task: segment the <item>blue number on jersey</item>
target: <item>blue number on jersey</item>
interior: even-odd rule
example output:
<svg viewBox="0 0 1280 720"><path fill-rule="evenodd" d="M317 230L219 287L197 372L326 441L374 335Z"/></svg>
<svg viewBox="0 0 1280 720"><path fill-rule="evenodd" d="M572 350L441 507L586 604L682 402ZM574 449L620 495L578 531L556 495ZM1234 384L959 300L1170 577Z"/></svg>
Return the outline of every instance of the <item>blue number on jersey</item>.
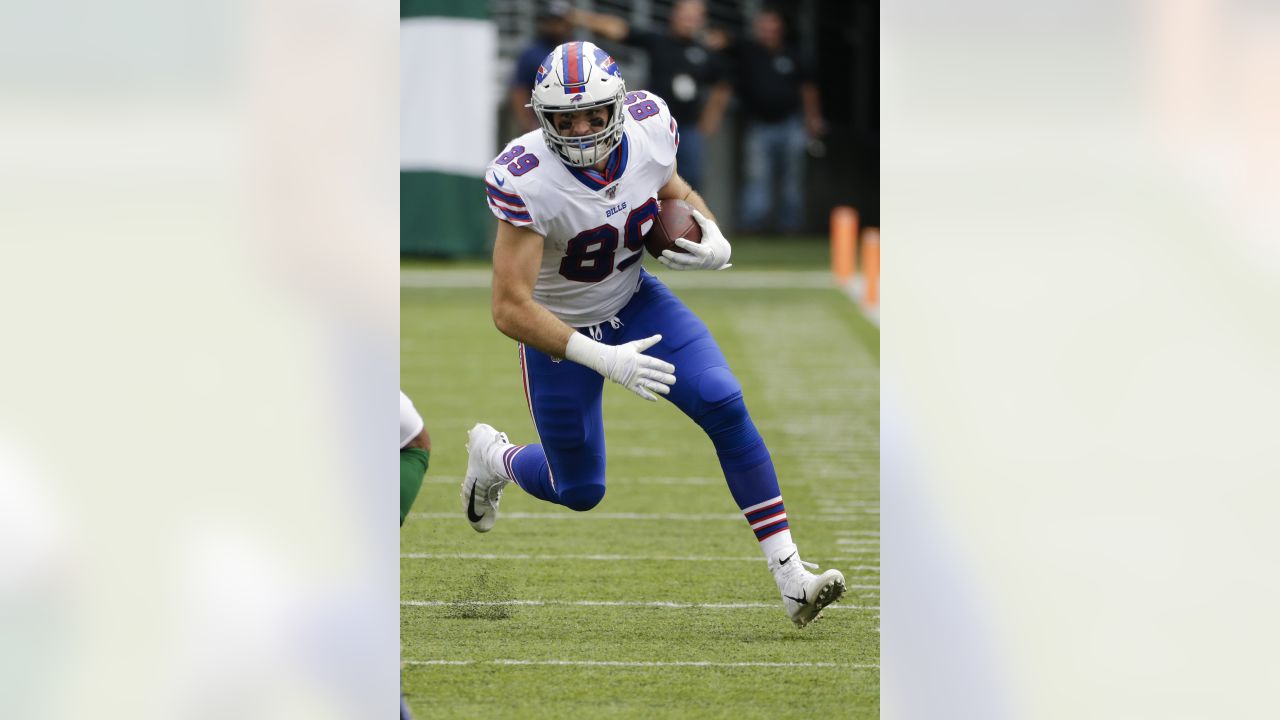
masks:
<svg viewBox="0 0 1280 720"><path fill-rule="evenodd" d="M603 280L615 270L622 271L640 259L644 239L641 229L644 223L657 217L658 205L656 198L651 198L630 212L625 222L624 247L635 253L621 260L615 269L609 264L618 243L619 235L617 228L612 225L603 225L580 233L568 242L560 268L560 274L568 280L579 282L598 282Z"/></svg>

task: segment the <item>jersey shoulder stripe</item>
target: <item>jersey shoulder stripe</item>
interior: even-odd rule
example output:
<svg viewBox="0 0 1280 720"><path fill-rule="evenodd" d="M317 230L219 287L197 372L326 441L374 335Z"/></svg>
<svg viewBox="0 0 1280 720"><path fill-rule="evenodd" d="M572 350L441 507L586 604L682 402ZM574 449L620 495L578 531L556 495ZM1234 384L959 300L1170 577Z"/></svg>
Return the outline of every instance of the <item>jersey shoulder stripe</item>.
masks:
<svg viewBox="0 0 1280 720"><path fill-rule="evenodd" d="M504 192L486 180L485 184L490 197L503 202L509 205L521 207L525 207L525 202L516 194L512 192Z"/></svg>
<svg viewBox="0 0 1280 720"><path fill-rule="evenodd" d="M508 220L514 224L528 223L532 223L532 218L527 212L517 211L503 206L490 199L489 204L493 210L495 215L502 219Z"/></svg>

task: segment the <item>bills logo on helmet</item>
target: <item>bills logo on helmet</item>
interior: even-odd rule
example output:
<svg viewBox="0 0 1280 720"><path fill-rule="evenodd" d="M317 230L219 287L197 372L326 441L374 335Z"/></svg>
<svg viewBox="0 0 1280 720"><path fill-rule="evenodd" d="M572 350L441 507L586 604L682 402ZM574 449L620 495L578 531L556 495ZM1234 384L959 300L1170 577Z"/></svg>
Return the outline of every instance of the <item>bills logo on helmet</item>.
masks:
<svg viewBox="0 0 1280 720"><path fill-rule="evenodd" d="M575 102L573 103L579 102L582 100L583 96L582 94L576 94L571 100L571 102Z"/></svg>
<svg viewBox="0 0 1280 720"><path fill-rule="evenodd" d="M611 75L620 77L620 73L616 61L606 52L602 49L597 47L594 53L595 64L605 72Z"/></svg>
<svg viewBox="0 0 1280 720"><path fill-rule="evenodd" d="M538 68L535 77L535 84L541 84L545 79L548 73L548 66L551 65L552 56L550 53L542 62Z"/></svg>

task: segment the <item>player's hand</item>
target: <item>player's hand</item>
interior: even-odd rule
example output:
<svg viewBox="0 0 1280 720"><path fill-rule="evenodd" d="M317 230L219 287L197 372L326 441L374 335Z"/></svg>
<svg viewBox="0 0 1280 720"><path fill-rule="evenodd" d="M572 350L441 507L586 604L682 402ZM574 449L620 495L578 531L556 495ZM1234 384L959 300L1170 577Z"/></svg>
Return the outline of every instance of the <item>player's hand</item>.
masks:
<svg viewBox="0 0 1280 720"><path fill-rule="evenodd" d="M696 209L692 209L692 215L702 230L701 243L696 243L683 238L676 238L673 243L687 252L681 253L670 249L664 250L658 260L669 268L680 270L722 270L732 266L729 262L731 251L731 246L714 221L707 218Z"/></svg>
<svg viewBox="0 0 1280 720"><path fill-rule="evenodd" d="M652 401L658 400L654 393L665 395L669 393L671 385L675 383L674 365L648 355L643 352L661 340L661 334L615 346L603 344L576 332L570 337L566 351L566 358L591 368L643 398Z"/></svg>

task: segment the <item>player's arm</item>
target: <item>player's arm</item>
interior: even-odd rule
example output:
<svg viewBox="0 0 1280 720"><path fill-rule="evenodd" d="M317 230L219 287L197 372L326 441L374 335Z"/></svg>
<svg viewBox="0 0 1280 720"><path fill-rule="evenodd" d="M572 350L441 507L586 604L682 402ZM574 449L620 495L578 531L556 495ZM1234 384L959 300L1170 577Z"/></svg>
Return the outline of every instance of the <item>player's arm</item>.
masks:
<svg viewBox="0 0 1280 720"><path fill-rule="evenodd" d="M707 219L714 221L715 217L701 196L677 173L673 172L671 179L658 190L658 200L676 199L682 200L697 210Z"/></svg>
<svg viewBox="0 0 1280 720"><path fill-rule="evenodd" d="M681 253L668 249L657 259L668 267L679 270L698 269L720 270L731 267L729 261L731 254L730 244L719 229L714 216L701 196L674 171L671 178L658 192L658 200L678 199L687 203L693 208L693 216L701 227L703 235L700 244L682 238L674 239L675 244L686 251Z"/></svg>
<svg viewBox="0 0 1280 720"><path fill-rule="evenodd" d="M505 335L555 357L563 357L592 369L648 400L657 400L654 393L666 395L675 380L674 365L642 353L661 340L660 334L616 346L603 344L575 331L534 300L533 291L542 257L544 238L532 230L517 227L500 220L494 251L494 273L492 311L495 324Z"/></svg>
<svg viewBox="0 0 1280 720"><path fill-rule="evenodd" d="M519 228L500 220L493 255L494 272L492 298L492 313L496 327L507 336L556 357L564 357L569 336L575 331L533 300L533 290L542 259L544 238L529 228Z"/></svg>

